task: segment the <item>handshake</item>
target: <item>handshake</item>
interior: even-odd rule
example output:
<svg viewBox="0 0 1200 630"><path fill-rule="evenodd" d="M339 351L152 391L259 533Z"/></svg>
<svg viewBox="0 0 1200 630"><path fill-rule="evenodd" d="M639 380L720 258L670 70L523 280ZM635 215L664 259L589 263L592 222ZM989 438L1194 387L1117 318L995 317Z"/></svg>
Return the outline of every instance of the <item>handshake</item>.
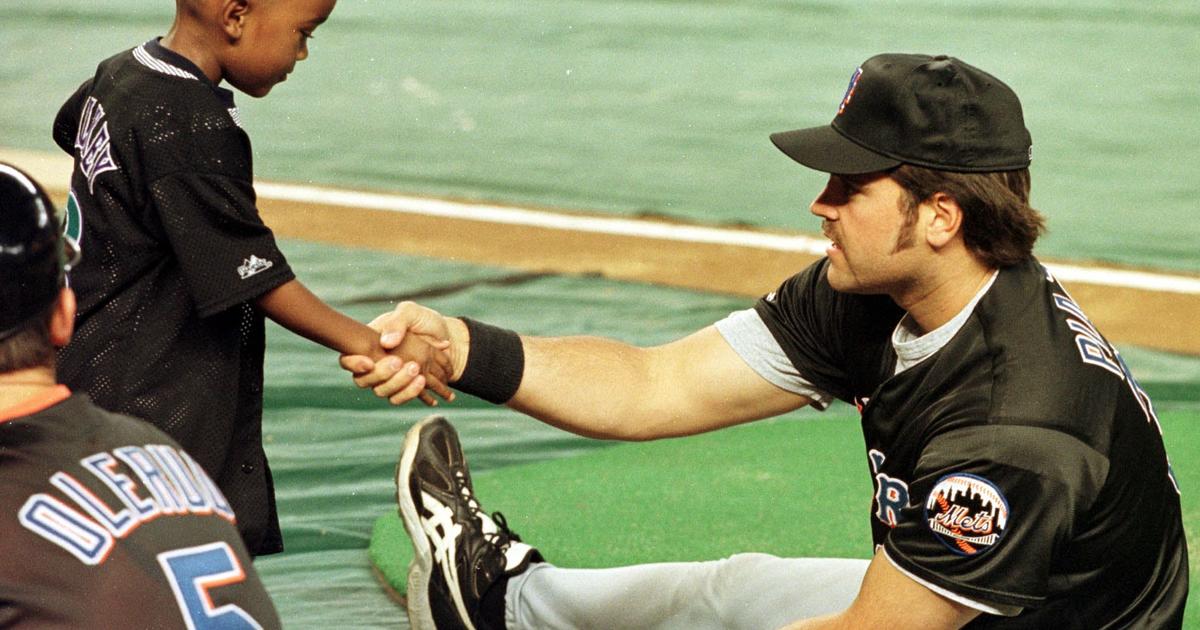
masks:
<svg viewBox="0 0 1200 630"><path fill-rule="evenodd" d="M374 319L369 326L380 334L379 343L387 354L378 359L362 355L340 355L340 366L352 373L355 384L362 389L370 388L379 398L386 398L392 405L401 405L417 397L428 406L437 406L437 400L430 391L449 403L456 397L448 385L462 378L469 346L469 332L461 320L445 317L431 309L408 301L399 303L394 310Z"/></svg>

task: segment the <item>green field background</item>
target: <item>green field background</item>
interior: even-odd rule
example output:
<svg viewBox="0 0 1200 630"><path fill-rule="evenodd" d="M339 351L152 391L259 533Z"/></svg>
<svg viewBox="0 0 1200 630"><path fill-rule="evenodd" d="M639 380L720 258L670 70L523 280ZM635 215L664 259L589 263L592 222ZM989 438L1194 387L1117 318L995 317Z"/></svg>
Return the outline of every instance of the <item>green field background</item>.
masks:
<svg viewBox="0 0 1200 630"><path fill-rule="evenodd" d="M308 60L265 100L239 96L244 125L254 141L256 174L275 180L635 215L665 215L703 223L756 225L817 231L806 209L821 180L785 159L765 139L770 132L828 122L855 66L873 53L888 51L950 53L994 72L1019 91L1034 140L1034 198L1052 227L1037 251L1047 257L1104 261L1200 273L1200 116L1200 3L1099 1L838 2L631 0L479 0L424 2L341 0L330 22L319 29ZM272 325L269 333L265 426L288 552L256 561L288 627L404 628L407 622L374 582L366 550L375 519L394 510L392 468L404 431L427 412L423 407L389 408L350 387L331 354ZM450 314L467 314L532 333L609 335L639 343L667 342L749 304L745 299L590 278L546 277L502 288L503 269L285 241L283 246L302 280L337 307L364 321L414 295ZM0 146L53 151L48 129L59 103L107 56L165 32L170 22L171 0L4 0L0 8ZM704 547L690 547L648 523L635 524L654 545L637 556L613 556L612 549L630 534L619 523L571 532L570 512L553 512L534 491L544 467L582 457L578 477L608 456L608 444L572 437L511 412L465 400L445 410L460 428L479 480L522 529L552 537L558 559L574 560L732 553L756 542L714 524ZM800 464L809 463L784 509L808 516L780 552L866 556L869 481L854 416L844 409L794 414L780 421ZM1193 550L1199 526L1200 360L1122 347L1134 372L1155 398L1184 493L1185 520ZM696 496L715 497L705 486L726 442L736 454L752 444L735 431L704 437L714 459L693 458L695 469L670 471L689 478ZM831 504L862 514L840 537L812 536L824 529ZM724 474L742 474L753 462L730 460ZM651 458L669 444L628 446ZM641 489L654 505L655 478ZM768 511L774 494L755 498Z"/></svg>

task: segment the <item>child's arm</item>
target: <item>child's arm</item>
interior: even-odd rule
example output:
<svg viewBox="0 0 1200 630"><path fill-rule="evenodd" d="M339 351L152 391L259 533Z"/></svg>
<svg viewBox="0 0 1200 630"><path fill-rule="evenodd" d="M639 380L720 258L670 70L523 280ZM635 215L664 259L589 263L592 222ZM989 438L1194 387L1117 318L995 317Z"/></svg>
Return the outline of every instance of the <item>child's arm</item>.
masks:
<svg viewBox="0 0 1200 630"><path fill-rule="evenodd" d="M330 307L310 291L298 280L292 279L260 296L256 302L264 314L280 325L299 335L343 354L364 355L377 360L388 355L379 343L379 333ZM415 390L429 388L446 400L451 400L453 394L445 384L449 373L449 359L445 352L420 335L408 335L401 346L392 352L401 358L416 363L421 373L408 385ZM424 391L419 398L428 405L436 404L432 396Z"/></svg>

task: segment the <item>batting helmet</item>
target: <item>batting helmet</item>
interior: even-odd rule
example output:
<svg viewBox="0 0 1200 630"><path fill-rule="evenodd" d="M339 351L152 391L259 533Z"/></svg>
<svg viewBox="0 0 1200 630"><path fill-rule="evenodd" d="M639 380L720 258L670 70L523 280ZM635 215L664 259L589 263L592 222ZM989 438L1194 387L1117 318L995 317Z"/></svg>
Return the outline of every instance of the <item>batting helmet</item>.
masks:
<svg viewBox="0 0 1200 630"><path fill-rule="evenodd" d="M0 163L0 341L22 330L33 318L44 314L57 297L69 266L68 256L73 257L76 251L62 235L53 204L42 188L24 172L8 164Z"/></svg>

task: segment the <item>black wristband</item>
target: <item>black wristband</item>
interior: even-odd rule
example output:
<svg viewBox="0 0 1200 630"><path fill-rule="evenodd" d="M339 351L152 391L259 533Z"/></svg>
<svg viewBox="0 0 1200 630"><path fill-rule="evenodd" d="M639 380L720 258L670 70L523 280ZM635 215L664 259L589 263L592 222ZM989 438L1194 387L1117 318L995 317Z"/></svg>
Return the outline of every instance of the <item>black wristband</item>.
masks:
<svg viewBox="0 0 1200 630"><path fill-rule="evenodd" d="M495 404L504 404L514 396L521 383L524 369L524 355L522 342L518 334L513 331L461 317L469 332L469 347L467 361L462 375L453 385L456 389Z"/></svg>

